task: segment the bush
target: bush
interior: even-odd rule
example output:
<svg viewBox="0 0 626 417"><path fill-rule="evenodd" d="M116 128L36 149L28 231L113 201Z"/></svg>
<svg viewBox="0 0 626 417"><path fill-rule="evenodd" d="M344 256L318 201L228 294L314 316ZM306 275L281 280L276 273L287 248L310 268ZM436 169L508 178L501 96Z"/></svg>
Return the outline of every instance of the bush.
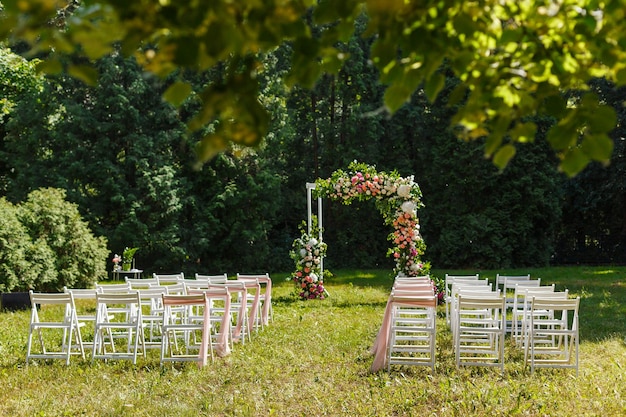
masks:
<svg viewBox="0 0 626 417"><path fill-rule="evenodd" d="M18 290L59 291L65 286L77 288L89 287L106 274L106 258L108 254L105 237L95 237L81 217L75 204L65 201L65 190L48 188L37 190L30 193L26 202L15 206L3 199L0 200L0 263L0 290L6 292Z"/></svg>

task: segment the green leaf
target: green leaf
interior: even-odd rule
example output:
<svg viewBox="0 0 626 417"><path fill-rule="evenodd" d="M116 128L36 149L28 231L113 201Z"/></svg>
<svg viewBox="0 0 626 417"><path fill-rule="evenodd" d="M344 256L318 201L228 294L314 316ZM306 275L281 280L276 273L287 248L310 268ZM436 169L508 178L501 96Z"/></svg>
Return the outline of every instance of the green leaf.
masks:
<svg viewBox="0 0 626 417"><path fill-rule="evenodd" d="M192 90L192 86L186 82L177 81L169 87L163 94L163 98L168 102L173 105L177 107L181 105L187 98L191 94Z"/></svg>
<svg viewBox="0 0 626 417"><path fill-rule="evenodd" d="M195 65L198 59L199 47L199 43L197 39L188 35L187 37L182 37L177 40L177 44L174 61L177 64L181 66L188 67ZM222 41L218 39L213 39L211 43L221 43Z"/></svg>
<svg viewBox="0 0 626 417"><path fill-rule="evenodd" d="M51 58L44 61L41 61L36 64L36 68L38 72L49 74L56 74L60 73L63 69L62 64L56 59Z"/></svg>
<svg viewBox="0 0 626 417"><path fill-rule="evenodd" d="M98 76L98 71L94 68L90 66L86 65L70 65L67 70L70 75L82 81L88 85L94 86L97 84Z"/></svg>
<svg viewBox="0 0 626 417"><path fill-rule="evenodd" d="M548 132L547 136L547 140L551 145L553 149L558 150L562 150L567 148L571 146L576 143L578 137L578 133L572 123L568 122L560 122L562 123L552 126Z"/></svg>
<svg viewBox="0 0 626 417"><path fill-rule="evenodd" d="M567 104L565 100L560 93L550 95L546 98L543 104L546 110L547 114L552 116L556 118L560 118L564 117L566 110L566 104Z"/></svg>
<svg viewBox="0 0 626 417"><path fill-rule="evenodd" d="M217 133L213 133L206 136L199 141L196 145L196 149L195 149L198 160L202 162L206 162L214 157L220 152L225 150L228 146L228 141L221 135Z"/></svg>
<svg viewBox="0 0 626 417"><path fill-rule="evenodd" d="M512 144L508 144L501 147L496 153L493 158L493 163L501 170L505 168L510 160L515 154L516 150L515 146L511 145Z"/></svg>
<svg viewBox="0 0 626 417"><path fill-rule="evenodd" d="M608 162L610 159L613 151L614 145L613 141L605 134L601 134L597 135L585 135L581 145L582 151L592 160L603 162Z"/></svg>
<svg viewBox="0 0 626 417"><path fill-rule="evenodd" d="M434 73L427 81L424 90L427 97L429 101L434 102L438 94L445 85L445 78L443 74L439 73Z"/></svg>
<svg viewBox="0 0 626 417"><path fill-rule="evenodd" d="M626 68L621 68L623 69L618 70L616 74L616 81L618 85L623 86L621 85L626 85Z"/></svg>
<svg viewBox="0 0 626 417"><path fill-rule="evenodd" d="M392 113L396 111L406 103L409 99L412 92L405 85L401 84L393 84L385 91L384 98L384 103L389 109Z"/></svg>
<svg viewBox="0 0 626 417"><path fill-rule="evenodd" d="M592 113L588 117L587 122L590 129L592 133L603 133L611 131L615 126L617 121L617 117L615 111L612 107L605 105L600 105L592 110Z"/></svg>
<svg viewBox="0 0 626 417"><path fill-rule="evenodd" d="M536 124L532 122L525 123L518 123L509 133L512 139L515 141L523 143L527 142L531 142L534 140L537 128Z"/></svg>
<svg viewBox="0 0 626 417"><path fill-rule="evenodd" d="M474 21L466 14L460 14L455 17L453 21L453 25L458 34L464 34L470 37L476 30L476 25Z"/></svg>
<svg viewBox="0 0 626 417"><path fill-rule="evenodd" d="M564 173L570 177L574 176L584 169L590 161L589 159L580 148L571 148L563 154L563 158L559 167Z"/></svg>
<svg viewBox="0 0 626 417"><path fill-rule="evenodd" d="M466 85L461 83L456 86L450 94L449 96L447 105L450 107L454 106L458 104L465 99L468 89Z"/></svg>

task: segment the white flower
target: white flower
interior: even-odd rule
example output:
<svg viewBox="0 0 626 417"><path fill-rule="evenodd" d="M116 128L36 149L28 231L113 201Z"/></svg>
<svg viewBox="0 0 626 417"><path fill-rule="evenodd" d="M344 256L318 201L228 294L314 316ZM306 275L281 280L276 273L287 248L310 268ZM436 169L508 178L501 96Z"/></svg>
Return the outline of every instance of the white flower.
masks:
<svg viewBox="0 0 626 417"><path fill-rule="evenodd" d="M416 209L416 205L414 202L410 201L405 201L401 206L402 211L406 213L414 213Z"/></svg>
<svg viewBox="0 0 626 417"><path fill-rule="evenodd" d="M312 273L309 275L313 282L317 282L318 280L318 276L314 273Z"/></svg>
<svg viewBox="0 0 626 417"><path fill-rule="evenodd" d="M397 189L397 195L403 198L408 198L410 195L411 187L408 185L400 185Z"/></svg>
<svg viewBox="0 0 626 417"><path fill-rule="evenodd" d="M308 245L312 246L316 246L318 243L318 242L315 238L311 238L308 243Z"/></svg>
<svg viewBox="0 0 626 417"><path fill-rule="evenodd" d="M320 259L319 258L315 258L314 261L314 262L317 266L320 262Z"/></svg>
<svg viewBox="0 0 626 417"><path fill-rule="evenodd" d="M414 263L410 266L410 270L414 271L418 271L419 269L419 265Z"/></svg>
<svg viewBox="0 0 626 417"><path fill-rule="evenodd" d="M307 254L306 248L305 250L304 248L300 250L300 254L301 258L304 258Z"/></svg>

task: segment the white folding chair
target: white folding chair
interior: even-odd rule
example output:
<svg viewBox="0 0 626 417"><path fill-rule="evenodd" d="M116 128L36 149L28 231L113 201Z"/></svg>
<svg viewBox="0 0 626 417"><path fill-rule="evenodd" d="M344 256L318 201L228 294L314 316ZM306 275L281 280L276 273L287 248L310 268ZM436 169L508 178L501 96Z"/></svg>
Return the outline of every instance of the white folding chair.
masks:
<svg viewBox="0 0 626 417"><path fill-rule="evenodd" d="M271 302L271 281L269 273L261 274L245 274L237 273L237 280L244 281L250 281L258 283L261 289L265 286L265 291L259 294L259 310L257 313L255 323L255 328L263 328L265 324L262 312L266 312L268 321L273 321L273 310ZM254 299L252 294L248 294L248 307L251 308Z"/></svg>
<svg viewBox="0 0 626 417"><path fill-rule="evenodd" d="M416 365L429 366L434 372L435 364L436 326L436 311L437 299L432 293L432 287L429 296L427 291L401 291L392 293L393 304L391 315L388 349L387 354L388 372L392 365Z"/></svg>
<svg viewBox="0 0 626 417"><path fill-rule="evenodd" d="M161 329L163 322L164 308L162 304L162 297L166 292L166 287L158 286L138 290L140 298L142 310L142 325L144 333L145 348L161 348Z"/></svg>
<svg viewBox="0 0 626 417"><path fill-rule="evenodd" d="M84 329L81 332L82 343L84 349L89 349L93 347L92 335L96 318L96 297L97 289L76 289L64 287L64 293L71 293L74 299L77 319L80 326ZM88 333L84 330L88 328ZM86 337L88 335L91 337Z"/></svg>
<svg viewBox="0 0 626 417"><path fill-rule="evenodd" d="M512 338L516 344L519 344L521 339L521 329L524 312L527 290L537 293L550 292L554 292L555 284L540 286L540 279L536 280L528 280L530 281L516 283L512 299L513 299L513 305L510 312L511 316L510 327L510 331L508 320L507 321L507 331L511 333Z"/></svg>
<svg viewBox="0 0 626 417"><path fill-rule="evenodd" d="M498 367L504 372L505 301L504 296L498 295L500 290L496 290L491 297L482 296L478 297L467 296L459 294L457 303L456 316L454 320L455 328L453 335L456 364L457 368L461 366L487 366Z"/></svg>
<svg viewBox="0 0 626 417"><path fill-rule="evenodd" d="M450 325L451 321L450 310L451 294L452 284L456 281L464 281L479 280L479 274L469 275L455 275L445 274L445 292L444 299L445 303L446 321L447 325Z"/></svg>
<svg viewBox="0 0 626 417"><path fill-rule="evenodd" d="M527 281L531 279L530 274L524 275L504 275L496 274L496 288L500 288L502 291L502 293L506 295L506 291L514 289L516 283ZM508 280L508 285L506 284Z"/></svg>
<svg viewBox="0 0 626 417"><path fill-rule="evenodd" d="M569 294L567 289L558 293L554 289L554 284L547 286L542 286L534 288L522 288L523 295L522 298L521 313L517 312L519 331L514 335L514 339L517 344L523 347L526 340L526 330L528 327L530 319L530 310L532 297L537 296L541 296L542 298L567 299Z"/></svg>
<svg viewBox="0 0 626 417"><path fill-rule="evenodd" d="M193 361L202 364L206 363L206 357L209 353L212 361L214 359L213 346L210 339L210 323L203 320L190 320L188 316L179 321L176 311L184 310L189 312L189 307L198 307L200 312L208 308L208 298L204 293L198 294L176 295L163 295L162 300L164 311L162 330L161 357L160 361L161 365L167 362L184 362ZM199 339L200 343L194 343Z"/></svg>
<svg viewBox="0 0 626 417"><path fill-rule="evenodd" d="M530 275L525 276L505 276L504 278L503 291L502 289L503 294L506 298L506 303L507 317L512 316L512 311L516 303L516 298L515 290L517 286L530 288L539 287L541 284L541 278L534 279L530 279ZM507 320L507 333L513 333L513 325L512 320Z"/></svg>
<svg viewBox="0 0 626 417"><path fill-rule="evenodd" d="M95 326L92 356L92 362L96 359L108 359L131 360L135 365L140 347L142 355L146 355L144 339L141 303L139 292L135 291L126 293L97 293L97 316ZM122 340L125 350L118 352L116 348L120 346L116 340ZM106 341L110 341L111 349L107 350Z"/></svg>
<svg viewBox="0 0 626 417"><path fill-rule="evenodd" d="M249 323L249 309L247 299L247 290L245 281L233 280L228 280L227 284L209 284L209 289L213 289L228 288L234 299L229 304L228 313L225 312L225 306L217 306L213 304L211 307L214 314L229 314L232 321L231 328L231 339L240 341L243 344L245 344L246 339L251 340L251 335ZM244 293L246 301L243 303Z"/></svg>
<svg viewBox="0 0 626 417"><path fill-rule="evenodd" d="M126 293L131 290L130 285L126 282L118 284L103 284L97 283L96 288L97 292L102 293Z"/></svg>
<svg viewBox="0 0 626 417"><path fill-rule="evenodd" d="M210 284L224 284L227 282L228 278L227 274L206 275L196 273L195 278L196 280L206 282Z"/></svg>
<svg viewBox="0 0 626 417"><path fill-rule="evenodd" d="M542 295L532 297L530 313L530 322L526 333L527 341L525 348L525 364L530 366L532 374L536 368L554 367L559 368L575 368L578 376L579 354L579 321L578 314L580 299L562 299L546 298Z"/></svg>
<svg viewBox="0 0 626 417"><path fill-rule="evenodd" d="M446 305L449 310L449 327L453 333L455 329L454 321L456 317L456 310L458 295L462 291L473 293L477 296L492 296L492 289L491 285L487 279L472 279L470 280L458 279L453 282ZM499 289L495 291L499 293Z"/></svg>
<svg viewBox="0 0 626 417"><path fill-rule="evenodd" d="M156 279L159 285L170 285L180 283L184 281L184 274L182 271L181 273L175 274L159 274L153 273L153 278Z"/></svg>
<svg viewBox="0 0 626 417"><path fill-rule="evenodd" d="M152 287L159 286L159 281L155 278L148 278L144 279L136 278L131 278L125 277L125 282L129 285L130 289L135 290L144 289Z"/></svg>
<svg viewBox="0 0 626 417"><path fill-rule="evenodd" d="M30 297L32 310L28 336L26 362L27 366L31 359L62 359L69 366L71 354L78 354L85 358L79 323L76 315L76 311L73 297L71 293L36 293L30 290ZM33 338L36 333L40 348L35 352L33 348ZM53 340L60 337L60 343L53 345ZM75 336L75 342L71 339Z"/></svg>

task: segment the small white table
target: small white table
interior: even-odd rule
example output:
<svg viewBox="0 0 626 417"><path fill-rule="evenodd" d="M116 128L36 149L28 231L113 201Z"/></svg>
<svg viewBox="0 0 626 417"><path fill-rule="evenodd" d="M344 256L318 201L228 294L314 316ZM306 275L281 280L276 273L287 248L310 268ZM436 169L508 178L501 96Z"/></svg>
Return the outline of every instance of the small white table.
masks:
<svg viewBox="0 0 626 417"><path fill-rule="evenodd" d="M120 269L120 270L115 271L115 270L112 272L113 276L113 280L117 281L121 279L123 280L127 277L129 277L133 279L138 279L142 278L142 276L143 270L137 269L133 269L126 271L124 271Z"/></svg>

